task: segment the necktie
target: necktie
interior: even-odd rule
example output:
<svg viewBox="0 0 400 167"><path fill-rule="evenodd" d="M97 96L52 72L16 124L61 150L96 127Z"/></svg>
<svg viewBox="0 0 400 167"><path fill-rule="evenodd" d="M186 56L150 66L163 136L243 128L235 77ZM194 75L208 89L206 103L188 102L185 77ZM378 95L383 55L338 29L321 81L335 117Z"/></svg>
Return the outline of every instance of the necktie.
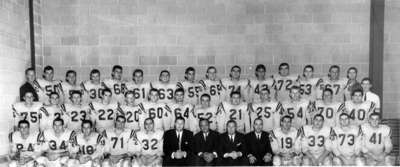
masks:
<svg viewBox="0 0 400 167"><path fill-rule="evenodd" d="M204 133L204 139L206 142L207 137L207 133Z"/></svg>
<svg viewBox="0 0 400 167"><path fill-rule="evenodd" d="M181 135L179 131L177 136L178 138L178 145L180 151L181 149Z"/></svg>
<svg viewBox="0 0 400 167"><path fill-rule="evenodd" d="M257 134L257 138L259 141L261 137L260 134Z"/></svg>
<svg viewBox="0 0 400 167"><path fill-rule="evenodd" d="M230 139L233 144L234 142L234 140L233 135L230 135Z"/></svg>

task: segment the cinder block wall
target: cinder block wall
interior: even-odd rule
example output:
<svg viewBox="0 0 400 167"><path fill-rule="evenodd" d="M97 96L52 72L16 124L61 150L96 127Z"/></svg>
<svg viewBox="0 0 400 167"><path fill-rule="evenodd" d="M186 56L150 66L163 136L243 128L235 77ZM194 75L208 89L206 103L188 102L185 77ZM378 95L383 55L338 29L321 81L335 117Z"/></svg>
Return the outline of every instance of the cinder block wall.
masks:
<svg viewBox="0 0 400 167"><path fill-rule="evenodd" d="M285 61L292 64L293 73L301 72L304 65L309 63L314 64L318 75L326 75L328 66L332 64L340 64L344 71L350 66L355 66L360 69L360 78L368 74L368 57L370 1L366 0L94 0L52 0L43 2L43 42L44 64L56 66L56 74L59 79L64 79L66 69L76 69L80 75L77 79L84 80L88 79L89 71L93 68L100 68L104 77L110 77L111 65L120 64L126 67L123 77L130 79L133 68L143 68L147 79L155 80L161 69L171 69L174 79L183 79L182 73L188 65L198 68L198 78L202 77L207 66L214 65L218 68L221 76L227 76L230 67L234 64L242 65L245 76L253 76L255 64L262 63L268 65L268 73L276 73L277 64Z"/></svg>
<svg viewBox="0 0 400 167"><path fill-rule="evenodd" d="M383 92L383 101L384 113L385 111L384 117L389 118L400 118L400 87L399 89L400 81L400 69L399 71L400 60L400 1L394 0L386 0L385 3L385 13L384 30L385 34L384 43L384 59Z"/></svg>

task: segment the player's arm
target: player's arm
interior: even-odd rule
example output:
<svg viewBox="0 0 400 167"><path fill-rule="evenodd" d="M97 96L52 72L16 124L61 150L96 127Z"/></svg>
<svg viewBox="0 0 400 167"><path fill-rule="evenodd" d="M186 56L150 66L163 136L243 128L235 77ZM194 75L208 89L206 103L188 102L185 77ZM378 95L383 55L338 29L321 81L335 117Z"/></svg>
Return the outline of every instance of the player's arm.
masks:
<svg viewBox="0 0 400 167"><path fill-rule="evenodd" d="M217 111L215 115L216 119L216 124L217 130L220 134L221 133L225 132L226 128L225 124L226 120L225 117L225 110L223 104L224 103L220 103L217 109Z"/></svg>
<svg viewBox="0 0 400 167"><path fill-rule="evenodd" d="M246 110L247 111L243 113L244 130L245 134L249 133L252 129L251 128L251 116L250 116L252 112L251 111L249 105L247 105Z"/></svg>
<svg viewBox="0 0 400 167"><path fill-rule="evenodd" d="M386 155L389 154L390 154L391 150L392 152L393 146L391 138L392 131L390 127L387 128L389 128L388 131L389 131L387 135L385 135L384 139L383 137L384 142L383 140L384 144L384 149L385 147L384 151Z"/></svg>
<svg viewBox="0 0 400 167"><path fill-rule="evenodd" d="M275 135L274 130L270 132L269 138L271 145L272 150L275 155L279 155L281 152L280 148L282 148L281 144Z"/></svg>

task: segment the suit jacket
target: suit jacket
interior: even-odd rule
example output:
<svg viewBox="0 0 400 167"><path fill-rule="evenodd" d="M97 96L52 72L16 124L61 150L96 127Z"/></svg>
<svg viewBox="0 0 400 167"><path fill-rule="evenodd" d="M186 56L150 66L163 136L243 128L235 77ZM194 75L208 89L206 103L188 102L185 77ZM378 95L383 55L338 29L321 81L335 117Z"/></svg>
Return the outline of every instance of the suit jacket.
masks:
<svg viewBox="0 0 400 167"><path fill-rule="evenodd" d="M225 153L229 153L233 151L240 152L244 155L242 156L246 156L246 152L245 137L244 135L238 132L235 133L234 142L232 143L227 132L226 132L220 135L220 151L219 156L220 154L222 158Z"/></svg>
<svg viewBox="0 0 400 167"><path fill-rule="evenodd" d="M206 140L204 138L203 132L199 132L194 136L193 145L193 152L196 156L197 155L201 152L204 153L206 152L211 153L215 152L219 157L218 153L219 141L219 135L217 132L210 130L208 133Z"/></svg>
<svg viewBox="0 0 400 167"><path fill-rule="evenodd" d="M163 149L165 156L166 159L173 160L175 160L171 158L173 152L176 152L179 148L179 140L175 129L173 129L166 131L164 134L164 138ZM192 155L192 148L193 132L185 129L182 131L181 141L180 146L181 144L181 151L186 151L187 154L186 159L188 159L188 157ZM180 161L182 160L177 160ZM173 164L176 165L178 164Z"/></svg>
<svg viewBox="0 0 400 167"><path fill-rule="evenodd" d="M256 157L257 160L255 165L272 165L272 161L268 163L264 163L263 158L267 152L273 154L271 146L269 139L269 133L264 131L262 131L260 140L258 140L254 131L253 131L249 133L245 136L245 137L247 152L246 157L250 154L251 154Z"/></svg>

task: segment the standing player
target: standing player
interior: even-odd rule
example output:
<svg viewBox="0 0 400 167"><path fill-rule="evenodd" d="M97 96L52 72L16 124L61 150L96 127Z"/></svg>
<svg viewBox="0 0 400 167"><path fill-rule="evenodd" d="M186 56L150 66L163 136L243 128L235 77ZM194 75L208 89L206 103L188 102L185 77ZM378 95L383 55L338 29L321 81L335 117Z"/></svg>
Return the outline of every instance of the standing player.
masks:
<svg viewBox="0 0 400 167"><path fill-rule="evenodd" d="M221 80L222 85L224 89L224 100L228 101L230 97L229 97L232 92L238 92L242 95L241 100L244 101L248 98L245 98L249 95L250 87L249 82L251 82L247 79L241 79L241 68L238 66L236 65L231 68L231 71L229 75L229 78L225 78Z"/></svg>
<svg viewBox="0 0 400 167"><path fill-rule="evenodd" d="M389 166L394 166L394 157L389 155L393 148L393 145L391 139L391 134L392 132L390 127L386 125L380 124L381 118L379 113L372 113L369 117L368 123L361 125L361 129L363 137L362 140L362 151L366 159L366 165L377 166L382 166L380 165Z"/></svg>
<svg viewBox="0 0 400 167"><path fill-rule="evenodd" d="M344 94L345 94L345 101L351 99L351 92L352 92L356 89L360 89L361 87L360 81L359 83L357 80L357 75L358 71L356 67L350 67L347 71L347 77L348 81L346 86Z"/></svg>
<svg viewBox="0 0 400 167"><path fill-rule="evenodd" d="M304 155L303 160L303 165L308 166L319 166L324 165L324 166L328 165L328 166L332 165L332 160L329 155L331 148L331 140L333 137L333 129L330 127L324 126L324 117L319 114L315 115L311 125L306 125L301 129L302 135L302 151Z"/></svg>
<svg viewBox="0 0 400 167"><path fill-rule="evenodd" d="M94 102L99 102L101 101L101 97L102 91L104 88L102 84L101 85L100 72L98 69L93 69L90 73L90 81L87 81L81 84L81 86L86 93L85 93L87 96L85 102L89 102L87 103Z"/></svg>
<svg viewBox="0 0 400 167"><path fill-rule="evenodd" d="M27 120L30 124L30 130L34 132L39 131L39 125L40 127L39 120L39 115L41 111L39 110L43 107L41 102L35 102L33 101L34 97L32 92L28 91L26 91L24 97L24 102L18 102L16 103L12 106L14 119L14 129L16 129L17 123L21 120Z"/></svg>
<svg viewBox="0 0 400 167"><path fill-rule="evenodd" d="M177 87L176 84L170 83L170 72L166 70L164 70L160 72L159 81L151 84L153 88L158 90L159 98L159 102L162 103L169 103L173 102L173 99L174 91L176 88Z"/></svg>
<svg viewBox="0 0 400 167"><path fill-rule="evenodd" d="M135 92L130 90L125 93L125 103L121 105L118 106L118 110L117 115L123 115L126 119L126 127L129 129L136 130L134 131L140 130L139 122L140 116L142 113L138 104L137 106L135 100Z"/></svg>
<svg viewBox="0 0 400 167"><path fill-rule="evenodd" d="M333 101L333 91L328 88L323 91L322 100L319 100L315 102L315 109L314 107L315 112L313 113L316 113L321 114L324 118L324 124L327 126L334 127L338 125L339 125L339 117L338 117L344 110L344 103Z"/></svg>
<svg viewBox="0 0 400 167"><path fill-rule="evenodd" d="M106 146L104 152L106 156L106 158L103 162L103 166L108 167L115 166L128 167L130 162L130 157L128 153L128 144L129 140L130 140L136 136L135 132L136 131L125 128L126 118L120 115L116 117L115 124L114 128L105 130L104 134Z"/></svg>
<svg viewBox="0 0 400 167"><path fill-rule="evenodd" d="M55 93L57 92L52 92L50 95L50 104L46 106L44 106L40 109L41 113L39 114L40 130L42 131L52 128L54 118L65 118L64 114L61 107L60 108L59 99L59 94Z"/></svg>
<svg viewBox="0 0 400 167"><path fill-rule="evenodd" d="M248 102L251 102L256 103L260 102L260 91L265 89L269 91L273 96L271 97L275 98L276 96L276 91L274 90L275 86L275 80L271 77L266 77L266 67L262 64L260 64L256 66L255 73L256 78L250 80L250 88L251 86Z"/></svg>
<svg viewBox="0 0 400 167"><path fill-rule="evenodd" d="M207 68L206 77L204 80L200 80L199 82L203 87L203 92L209 94L211 99L211 104L215 105L219 105L219 103L223 100L222 97L222 89L223 91L221 80L220 81L217 77L217 69L213 66L211 66Z"/></svg>
<svg viewBox="0 0 400 167"><path fill-rule="evenodd" d="M316 92L320 83L322 83L322 79L318 78L315 78L313 74L314 72L314 67L311 65L306 65L303 70L303 74L298 80L301 91L303 98L311 101L315 101L317 96L317 92Z"/></svg>
<svg viewBox="0 0 400 167"><path fill-rule="evenodd" d="M154 129L154 123L153 119L149 118L148 118L144 120L144 130L137 132L137 138L141 144L141 146L142 146L140 155L138 159L138 164L141 166L161 166L162 162L163 148L163 136L164 132L163 131Z"/></svg>
<svg viewBox="0 0 400 167"><path fill-rule="evenodd" d="M126 85L127 89L133 91L135 100L135 104L139 104L143 102L148 101L148 94L151 88L151 84L148 82L144 82L143 79L143 70L139 69L135 69L133 73L133 81L127 82Z"/></svg>
<svg viewBox="0 0 400 167"><path fill-rule="evenodd" d="M341 113L339 119L340 125L333 128L335 136L332 145L333 145L332 149L335 156L334 156L333 160L333 164L341 166L344 165L348 166L357 165L365 165L364 161L361 157L361 139L360 128L357 126L350 125L349 115L345 113Z"/></svg>
<svg viewBox="0 0 400 167"><path fill-rule="evenodd" d="M71 103L70 98L73 90L74 91L79 91L83 92L81 85L76 84L76 71L72 70L68 70L66 73L66 82L62 82L58 85L60 89L59 89L61 93L62 97L62 102L65 103Z"/></svg>
<svg viewBox="0 0 400 167"><path fill-rule="evenodd" d="M59 85L60 81L53 80L54 74L54 68L51 66L46 66L43 71L43 79L40 79L40 78L35 81L37 81L36 84L40 91L38 93L39 97L39 101L43 103L48 104L49 102L49 96L51 92L58 92L58 83Z"/></svg>
<svg viewBox="0 0 400 167"><path fill-rule="evenodd" d="M25 120L22 120L18 122L18 131L12 132L9 134L10 150L9 157L11 161L10 160L9 167L27 166L29 167L34 166L35 162L35 160L39 161L39 159L41 152L41 143L39 139L41 138L41 133L38 132L40 131L32 132L30 130L30 126L29 122Z"/></svg>
<svg viewBox="0 0 400 167"><path fill-rule="evenodd" d="M345 111L349 114L352 121L351 123L354 125L361 125L365 123L367 123L369 115L374 112L375 112L375 105L373 102L369 101L363 101L363 90L361 89L357 89L353 91L351 95L352 99L348 101L345 102Z"/></svg>
<svg viewBox="0 0 400 167"><path fill-rule="evenodd" d="M287 63L281 63L279 66L279 72L278 74L273 76L273 78L275 81L275 89L277 92L276 99L279 101L285 101L290 100L289 93L290 95L290 89L293 85L297 85L297 83L299 76L297 75L291 75L289 72L289 64Z"/></svg>
<svg viewBox="0 0 400 167"><path fill-rule="evenodd" d="M123 68L119 65L114 65L112 69L111 78L109 79L105 79L103 82L105 87L111 90L112 90L113 95L112 102L123 102L124 100L124 94L127 89L125 84L123 80L122 81Z"/></svg>
<svg viewBox="0 0 400 167"><path fill-rule="evenodd" d="M241 101L242 98L240 92L235 92L235 91L230 94L230 102L222 102L218 108L218 112L220 113L222 112L225 117L225 121L221 124L226 124L229 120L233 120L236 122L237 126L237 131L241 133L247 133L251 131L250 122L250 115L249 106L248 104ZM227 130L225 129L222 131L224 132Z"/></svg>
<svg viewBox="0 0 400 167"><path fill-rule="evenodd" d="M380 99L378 95L370 91L370 90L372 86L371 80L368 78L363 78L361 82L361 84L364 94L363 100L366 101L370 101L374 103L375 103L376 107L375 111L378 112L380 112Z"/></svg>
<svg viewBox="0 0 400 167"><path fill-rule="evenodd" d="M192 132L196 133L200 131L199 125L198 124L201 119L209 120L208 121L211 130L221 132L219 133L223 132L224 121L224 117L225 117L222 112L220 113L217 112L218 107L217 106L210 103L211 98L209 94L202 94L200 98L200 105L195 107L194 112L194 120L189 119L190 125L189 123L189 128Z"/></svg>
<svg viewBox="0 0 400 167"><path fill-rule="evenodd" d="M270 136L271 145L273 152L275 155L273 158L273 165L276 166L286 165L293 166L299 166L301 162L301 157L299 156L301 151L300 131L296 130L292 125L292 118L287 115L280 118L280 126L271 131Z"/></svg>
<svg viewBox="0 0 400 167"><path fill-rule="evenodd" d="M269 89L262 89L259 91L260 101L261 102L248 104L251 111L251 122L255 122L253 121L257 118L263 120L263 130L268 132L279 126L279 121L283 108L282 109L282 104L280 102L272 101L270 95Z"/></svg>
<svg viewBox="0 0 400 167"><path fill-rule="evenodd" d="M56 118L53 122L53 127L52 129L48 129L43 132L43 138L42 140L44 144L43 151L44 149L44 154L47 158L48 161L44 163L48 166L61 166L65 165L69 163L69 157L71 152L73 152L73 148L72 147L76 133L75 132L65 128L64 124L64 120L59 118Z"/></svg>
<svg viewBox="0 0 400 167"><path fill-rule="evenodd" d="M101 103L95 102L90 103L89 105L91 109L91 119L95 121L95 125L97 132L103 132L103 130L110 128L112 128L114 124L114 120L117 112L118 104L117 102L111 102L112 97L112 93L110 89L107 88L103 90L102 95L102 99Z"/></svg>
<svg viewBox="0 0 400 167"><path fill-rule="evenodd" d="M180 88L184 89L185 93L184 102L187 103L194 105L198 104L199 95L202 91L202 87L200 83L199 82L195 80L195 69L192 67L188 67L185 71L185 80L177 83L177 87Z"/></svg>
<svg viewBox="0 0 400 167"><path fill-rule="evenodd" d="M66 116L66 122L68 129L73 130L78 133L81 129L81 125L83 120L91 118L89 116L90 108L87 104L82 104L82 96L81 91L72 91L70 99L72 103L69 104L69 103L61 105L61 107L63 110Z"/></svg>
<svg viewBox="0 0 400 167"><path fill-rule="evenodd" d="M75 159L75 164L85 167L100 166L101 162L103 158L103 154L105 142L103 136L98 133L94 131L94 129L92 121L88 120L84 120L81 125L81 129L82 133L77 134L76 139L75 137L74 144L76 145L75 148L79 148L72 153L74 153L76 158L78 162L77 163Z"/></svg>
<svg viewBox="0 0 400 167"><path fill-rule="evenodd" d="M150 118L151 118L153 123L156 130L169 130L171 127L171 123L170 123L172 115L167 109L166 111L165 105L164 103L160 103L158 97L159 97L158 90L156 89L151 89L149 93L149 102L146 102L139 104L140 108L143 113L139 119L141 125L145 119Z"/></svg>
<svg viewBox="0 0 400 167"><path fill-rule="evenodd" d="M312 105L313 105L310 101L301 98L300 88L297 86L292 86L290 89L290 101L281 102L284 109L284 114L286 114L292 117L293 127L297 128L298 129L304 125L309 124L310 124L312 116Z"/></svg>
<svg viewBox="0 0 400 167"><path fill-rule="evenodd" d="M184 103L185 92L184 89L180 88L175 89L175 93L174 97L175 101L174 103L170 103L166 105L166 109L172 114L170 122L171 123L170 127L173 127L174 125L175 119L179 117L183 117L183 118L188 121L185 121L184 129L189 129L190 120L192 120L194 115L193 114L194 107L192 104L188 103Z"/></svg>
<svg viewBox="0 0 400 167"><path fill-rule="evenodd" d="M329 88L333 90L333 100L339 102L344 102L344 92L348 82L348 79L346 78L339 78L340 74L340 67L336 65L332 65L329 69L329 72L328 77L324 78L322 83L318 86L320 86L320 92L327 88ZM318 97L317 98L321 99L322 93L318 93Z"/></svg>

